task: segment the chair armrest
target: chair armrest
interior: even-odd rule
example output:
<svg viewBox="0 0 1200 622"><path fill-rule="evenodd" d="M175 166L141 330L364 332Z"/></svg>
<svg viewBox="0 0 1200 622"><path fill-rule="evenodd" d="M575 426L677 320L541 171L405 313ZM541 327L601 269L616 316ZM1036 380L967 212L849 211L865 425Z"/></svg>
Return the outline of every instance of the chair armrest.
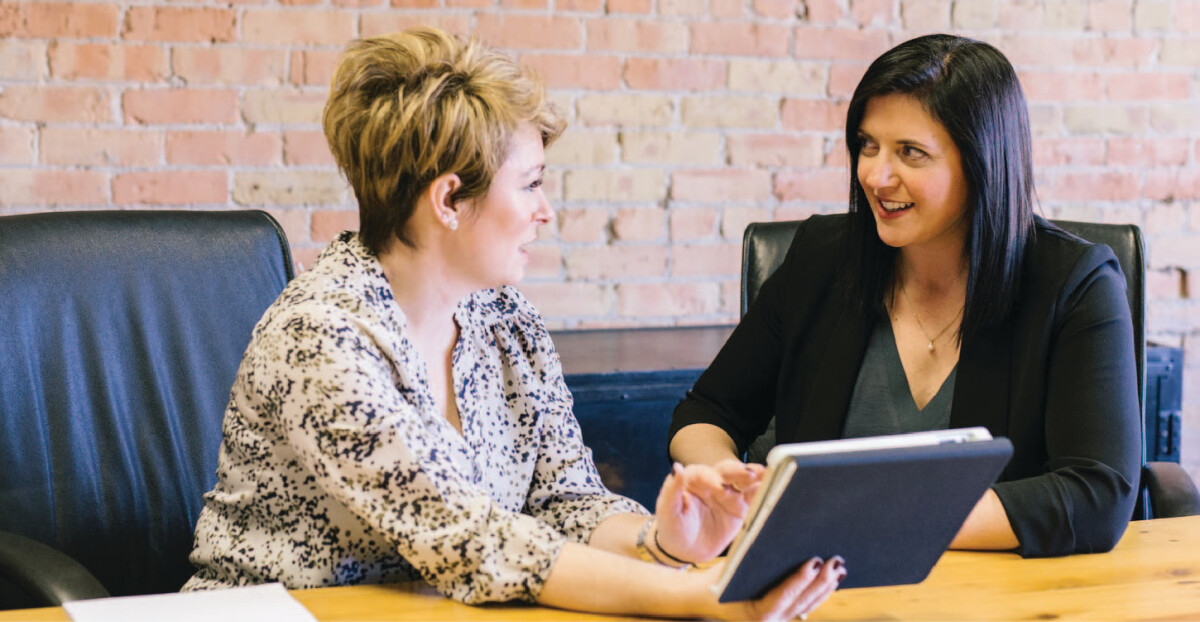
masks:
<svg viewBox="0 0 1200 622"><path fill-rule="evenodd" d="M90 572L74 559L51 547L31 539L5 531L0 531L0 575L35 598L41 606L58 606L68 601L107 597L111 595Z"/></svg>
<svg viewBox="0 0 1200 622"><path fill-rule="evenodd" d="M1185 470L1178 463L1168 462L1148 462L1143 472L1150 495L1152 518L1163 518L1200 515L1200 492Z"/></svg>

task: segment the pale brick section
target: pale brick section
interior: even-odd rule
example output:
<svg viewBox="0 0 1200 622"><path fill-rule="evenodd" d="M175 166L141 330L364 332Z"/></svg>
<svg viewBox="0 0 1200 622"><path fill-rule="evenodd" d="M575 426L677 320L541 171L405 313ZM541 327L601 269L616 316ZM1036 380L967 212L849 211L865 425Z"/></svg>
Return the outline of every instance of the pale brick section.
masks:
<svg viewBox="0 0 1200 622"><path fill-rule="evenodd" d="M721 137L718 133L690 131L692 132L621 132L620 139L622 158L623 162L652 164L705 165L717 165L722 163L721 146Z"/></svg>
<svg viewBox="0 0 1200 622"><path fill-rule="evenodd" d="M821 96L825 93L828 71L827 67L819 63L806 62L750 60L735 59L729 63L728 85L731 90L738 91L773 92L801 96Z"/></svg>
<svg viewBox="0 0 1200 622"><path fill-rule="evenodd" d="M49 62L51 75L56 79L69 80L81 79L100 80L118 80L144 82L163 80L170 75L166 51L159 46L143 45L79 44L65 41L54 41L49 47Z"/></svg>
<svg viewBox="0 0 1200 622"><path fill-rule="evenodd" d="M5 88L0 94L0 118L24 121L82 123L107 123L112 117L108 92L99 88L77 87L61 87L17 85Z"/></svg>
<svg viewBox="0 0 1200 622"><path fill-rule="evenodd" d="M666 270L667 258L667 249L657 245L615 245L578 247L567 252L565 259L567 277L571 280L616 280L639 279L663 276Z"/></svg>
<svg viewBox="0 0 1200 622"><path fill-rule="evenodd" d="M713 169L711 170L683 170L673 173L671 181L671 198L684 201L705 202L718 202L734 200L763 200L770 197L771 189L770 175L768 171L748 169Z"/></svg>
<svg viewBox="0 0 1200 622"><path fill-rule="evenodd" d="M557 216L529 247L528 290L551 326L567 328L728 323L737 319L739 243L747 223L844 212L850 175L844 143L847 102L870 62L886 49L919 33L954 32L996 44L1016 66L1029 102L1040 210L1049 217L1140 224L1148 247L1149 335L1189 347L1185 384L1200 387L1200 285L1200 195L1200 1L1177 0L220 0L0 0L0 214L72 209L267 209L283 224L299 265L310 265L338 231L358 228L356 204L327 147L320 120L334 70L348 42L426 24L493 42L540 75L571 128L548 152L543 189ZM1183 452L1191 470L1200 474L1199 434ZM1200 402L1185 395L1185 417L1200 428Z"/></svg>
<svg viewBox="0 0 1200 622"><path fill-rule="evenodd" d="M61 166L106 166L149 167L162 164L164 134L159 131L144 131L120 129L86 129L47 127L40 131L40 155L42 164Z"/></svg>
<svg viewBox="0 0 1200 622"><path fill-rule="evenodd" d="M613 163L616 158L617 142L616 133L611 131L590 131L580 129L566 132L546 150L547 166L601 166Z"/></svg>
<svg viewBox="0 0 1200 622"><path fill-rule="evenodd" d="M767 128L777 126L780 108L777 99L760 97L726 96L722 97L703 96L684 98L681 109L683 123L689 127L725 127L748 128Z"/></svg>
<svg viewBox="0 0 1200 622"><path fill-rule="evenodd" d="M344 201L348 193L345 182L334 172L298 171L294 172L264 172L242 173L235 175L232 198L236 204L255 207L266 205L323 205L338 204Z"/></svg>
<svg viewBox="0 0 1200 622"><path fill-rule="evenodd" d="M0 39L0 79L33 80L38 80L48 76L48 69L46 61L47 47L46 43L42 41L29 41L13 39Z"/></svg>
<svg viewBox="0 0 1200 622"><path fill-rule="evenodd" d="M672 120L674 113L674 106L670 97L658 95L618 94L587 95L580 98L578 104L578 117L580 122L587 125L618 125L628 127L650 127L668 125Z"/></svg>
<svg viewBox="0 0 1200 622"><path fill-rule="evenodd" d="M663 172L658 170L645 169L605 170L575 170L567 171L564 176L565 193L564 198L569 201L580 200L623 202L636 201L654 201L664 198L666 194L666 185Z"/></svg>

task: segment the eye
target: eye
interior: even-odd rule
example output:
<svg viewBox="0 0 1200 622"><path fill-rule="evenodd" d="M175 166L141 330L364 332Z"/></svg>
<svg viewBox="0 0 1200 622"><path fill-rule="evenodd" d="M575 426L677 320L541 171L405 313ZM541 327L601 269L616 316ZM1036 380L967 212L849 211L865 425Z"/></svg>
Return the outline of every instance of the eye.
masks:
<svg viewBox="0 0 1200 622"><path fill-rule="evenodd" d="M539 188L543 185L543 178L539 176L537 179L527 186L526 185L526 190L533 191Z"/></svg>
<svg viewBox="0 0 1200 622"><path fill-rule="evenodd" d="M877 143L868 137L860 135L859 137L860 143L860 155L872 156L878 153L879 148Z"/></svg>
<svg viewBox="0 0 1200 622"><path fill-rule="evenodd" d="M902 155L907 159L919 161L928 160L930 157L928 153L916 147L910 145L904 147L902 150Z"/></svg>

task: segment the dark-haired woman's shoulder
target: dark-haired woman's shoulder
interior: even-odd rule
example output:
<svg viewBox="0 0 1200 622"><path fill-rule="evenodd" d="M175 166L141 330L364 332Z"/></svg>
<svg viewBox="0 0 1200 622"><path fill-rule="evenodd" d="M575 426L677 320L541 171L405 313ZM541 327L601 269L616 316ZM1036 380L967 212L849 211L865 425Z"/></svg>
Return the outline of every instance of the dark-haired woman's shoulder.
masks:
<svg viewBox="0 0 1200 622"><path fill-rule="evenodd" d="M1077 290L1083 283L1099 277L1118 277L1123 284L1124 276L1116 256L1107 245L1094 243L1039 217L1036 223L1036 230L1028 250L1023 288L1029 294L1035 295Z"/></svg>

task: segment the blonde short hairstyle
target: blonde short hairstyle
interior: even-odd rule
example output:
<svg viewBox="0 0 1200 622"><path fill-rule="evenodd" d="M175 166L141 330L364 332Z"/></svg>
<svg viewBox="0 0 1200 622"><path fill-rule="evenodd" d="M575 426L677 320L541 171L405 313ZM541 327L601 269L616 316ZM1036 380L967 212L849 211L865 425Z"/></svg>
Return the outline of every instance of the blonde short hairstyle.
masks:
<svg viewBox="0 0 1200 622"><path fill-rule="evenodd" d="M543 87L532 74L509 57L489 49L473 39L468 42L432 27L416 27L400 33L355 41L346 49L332 80L330 96L323 113L324 130L330 149L357 197L360 214L360 239L374 255L386 250L394 237L407 245L416 246L406 227L420 195L438 175L456 173L463 183L451 196L456 203L485 195L506 154L510 137L521 125L530 124L537 128L547 146L561 134L566 122L546 99Z"/></svg>

